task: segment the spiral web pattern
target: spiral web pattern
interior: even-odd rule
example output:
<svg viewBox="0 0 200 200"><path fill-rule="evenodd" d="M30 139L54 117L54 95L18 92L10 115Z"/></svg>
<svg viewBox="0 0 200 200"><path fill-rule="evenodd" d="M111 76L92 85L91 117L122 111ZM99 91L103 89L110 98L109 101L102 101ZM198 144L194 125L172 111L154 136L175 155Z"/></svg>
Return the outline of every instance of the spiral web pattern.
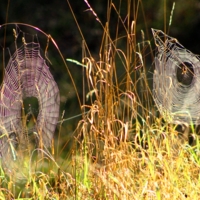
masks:
<svg viewBox="0 0 200 200"><path fill-rule="evenodd" d="M172 122L176 124L182 123L186 123L188 124L192 123L197 125L200 124L200 61L199 57L188 50L181 45L176 39L169 36L165 34L159 30L152 29L153 34L155 43L157 47L157 50L155 58L155 68L153 78L153 95L158 108L160 112L163 116L168 122Z"/></svg>
<svg viewBox="0 0 200 200"><path fill-rule="evenodd" d="M35 97L38 99L39 107L39 112L34 130L34 131L38 133L39 140L45 147L49 147L51 143L58 120L59 114L60 96L58 87L45 61L40 54L40 47L39 43L30 42L32 43L24 43L21 47L17 48L13 55L10 58L6 67L3 81L0 92L0 157L8 163L7 157L16 159L15 150L15 143L17 143L21 140L25 140L23 133L22 118L22 114L21 112L24 99L28 97Z"/></svg>

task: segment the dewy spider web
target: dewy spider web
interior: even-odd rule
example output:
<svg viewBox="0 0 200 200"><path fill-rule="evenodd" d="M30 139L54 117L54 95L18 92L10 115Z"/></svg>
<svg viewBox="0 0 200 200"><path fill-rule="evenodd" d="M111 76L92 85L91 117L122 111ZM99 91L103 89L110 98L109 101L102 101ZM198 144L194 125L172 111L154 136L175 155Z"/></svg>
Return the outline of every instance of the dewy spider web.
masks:
<svg viewBox="0 0 200 200"><path fill-rule="evenodd" d="M153 78L153 95L158 108L160 112L167 121L177 124L178 123L186 123L188 124L193 123L197 125L200 124L200 61L199 57L188 50L181 45L176 39L169 36L165 34L159 30L152 29L153 34L155 43L157 47L157 52L155 58L155 68Z"/></svg>
<svg viewBox="0 0 200 200"><path fill-rule="evenodd" d="M22 117L21 112L24 99L28 97L37 97L39 104L39 112L35 126L33 131L37 132L39 140L38 143L38 147L41 143L44 147L49 147L51 143L58 120L59 114L60 96L58 87L51 73L50 72L45 60L40 53L41 48L39 42L27 41L25 37L19 37L23 35L17 33L14 28L15 46L15 52L11 55L8 63L5 69L0 94L0 129L1 133L0 138L0 156L2 160L8 162L7 157L10 158L17 159L17 156L15 152L16 142L19 146L25 142L26 142L23 134ZM20 46L18 47L19 40L22 41Z"/></svg>

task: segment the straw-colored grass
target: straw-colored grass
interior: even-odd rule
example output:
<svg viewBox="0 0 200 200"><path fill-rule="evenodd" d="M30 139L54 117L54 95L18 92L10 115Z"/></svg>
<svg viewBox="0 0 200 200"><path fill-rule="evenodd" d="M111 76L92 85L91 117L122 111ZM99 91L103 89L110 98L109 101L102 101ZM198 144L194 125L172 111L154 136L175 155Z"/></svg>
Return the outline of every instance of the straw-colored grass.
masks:
<svg viewBox="0 0 200 200"><path fill-rule="evenodd" d="M150 67L146 61L148 56L152 58L151 62L153 63L153 52L150 41L144 40L140 42L136 41L137 27L137 6L136 1L127 1L127 17L125 23L120 15L120 10L111 1L107 8L107 16L111 16L111 11L115 13L118 18L116 28L116 35L111 38L110 31L113 25L110 17L104 25L89 3L85 0L89 10L97 21L96 23L100 23L104 32L99 52L99 59L95 61L84 40L82 32L83 46L83 55L82 62L68 59L68 61L81 65L86 78L84 83L88 89L85 95L86 100L82 105L83 114L72 136L72 141L69 152L61 152L69 142L64 142L65 146L59 147L60 154L53 155L43 152L43 158L36 160L29 158L23 160L29 172L23 182L7 176L1 170L1 180L0 199L46 199L107 199L111 200L156 199L200 199L200 178L199 174L200 166L199 154L200 146L197 138L193 146L188 145L187 133L181 134L177 131L175 126L164 121L158 113L152 97L152 87L147 77ZM119 25L125 30L122 36L118 31ZM132 12L135 19L130 18ZM75 18L75 11L71 10ZM59 129L62 130L62 122Z"/></svg>

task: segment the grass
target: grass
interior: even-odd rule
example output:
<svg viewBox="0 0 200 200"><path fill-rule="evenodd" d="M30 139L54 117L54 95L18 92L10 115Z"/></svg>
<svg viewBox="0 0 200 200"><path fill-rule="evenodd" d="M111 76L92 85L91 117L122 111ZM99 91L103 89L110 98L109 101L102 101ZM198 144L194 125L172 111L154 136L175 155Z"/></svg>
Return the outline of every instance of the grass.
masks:
<svg viewBox="0 0 200 200"><path fill-rule="evenodd" d="M0 190L0 199L110 199L131 199L199 199L200 193L200 162L199 155L200 145L197 137L195 145L190 146L187 139L178 132L175 125L166 123L159 114L153 100L149 78L148 58L153 56L153 51L149 40L145 41L143 32L143 39L139 44L136 39L137 30L136 21L131 21L131 12L135 13L133 19L137 19L137 5L135 1L128 1L126 23L122 20L119 10L111 1L107 8L107 16L111 16L111 11L116 13L117 19L115 36L111 36L110 31L112 19L108 19L104 26L89 3L85 1L88 8L102 28L104 32L99 52L99 59L95 60L88 48L80 29L83 40L83 54L82 63L68 59L69 61L82 66L86 78L82 81L87 89L83 91L86 99L81 105L82 117L72 135L70 150L66 153L62 151L69 142L61 146L58 154L54 154L43 151L43 156L35 160L29 157L23 160L28 172L22 181L6 174L1 169ZM123 27L123 36L119 32L119 27ZM62 128L62 122L59 128L60 132Z"/></svg>

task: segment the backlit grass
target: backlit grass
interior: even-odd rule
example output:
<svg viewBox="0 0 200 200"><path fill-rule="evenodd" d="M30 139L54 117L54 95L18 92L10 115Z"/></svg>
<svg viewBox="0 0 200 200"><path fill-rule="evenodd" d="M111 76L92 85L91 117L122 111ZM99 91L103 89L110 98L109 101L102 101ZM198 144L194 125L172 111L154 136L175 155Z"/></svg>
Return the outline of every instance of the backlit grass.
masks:
<svg viewBox="0 0 200 200"><path fill-rule="evenodd" d="M127 16L125 22L120 15L120 9L110 0L107 6L107 21L104 25L87 0L85 2L89 10L94 15L94 20L102 26L103 34L98 59L94 58L85 41L84 36L80 30L83 41L82 62L68 57L68 61L83 68L83 83L87 89L83 91L85 98L81 104L82 118L77 125L76 129L68 139L58 137L59 142L55 140L54 147L49 151L43 149L37 159L29 156L23 161L27 172L23 180L7 175L1 169L1 180L0 199L106 199L113 200L120 199L124 200L143 199L199 199L200 193L200 184L199 175L200 165L199 154L200 146L197 135L193 132L195 143L189 146L187 132L181 134L177 130L175 125L166 123L159 114L153 100L152 93L152 77L153 49L152 40L145 40L145 31L141 32L142 40L137 41L137 20L139 3L129 0L127 4ZM111 11L115 13L117 23L113 25ZM62 131L62 122L58 125L59 135ZM116 27L114 35L110 33L112 26ZM63 150L70 144L70 151ZM70 9L76 20L76 12ZM78 28L79 24L75 21Z"/></svg>

